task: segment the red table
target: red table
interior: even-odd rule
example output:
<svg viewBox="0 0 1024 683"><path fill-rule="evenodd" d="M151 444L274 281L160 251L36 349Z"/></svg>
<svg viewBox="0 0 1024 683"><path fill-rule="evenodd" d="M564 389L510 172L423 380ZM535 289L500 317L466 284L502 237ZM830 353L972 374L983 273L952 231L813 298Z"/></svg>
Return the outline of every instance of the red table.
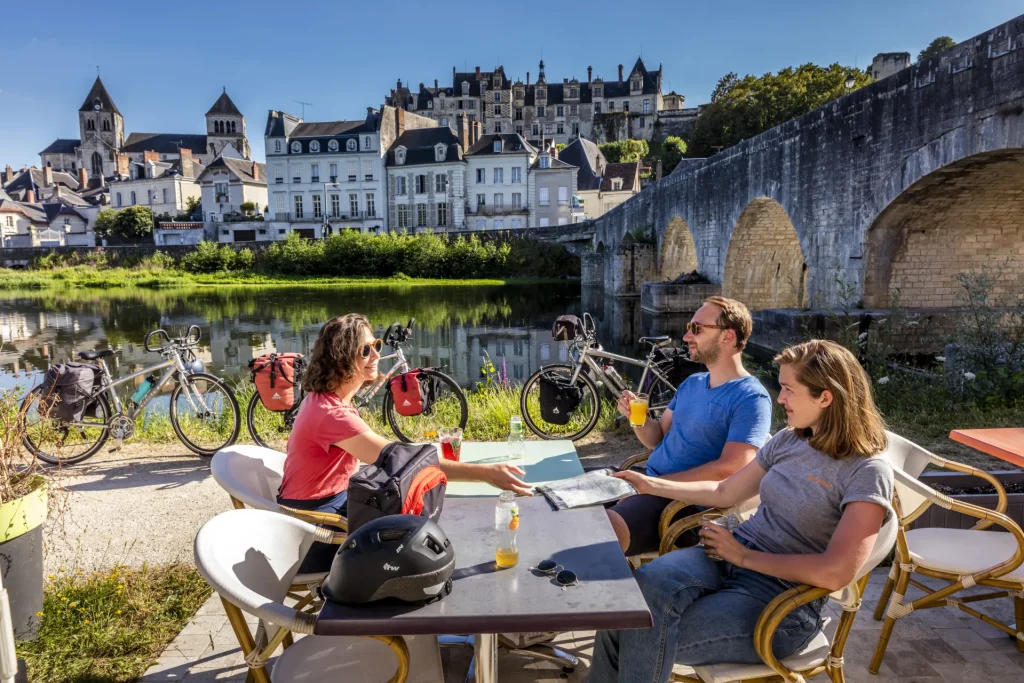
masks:
<svg viewBox="0 0 1024 683"><path fill-rule="evenodd" d="M1024 428L991 428L989 429L977 429L955 430L951 431L949 436L952 440L962 443L980 451L1020 467L1024 468Z"/></svg>

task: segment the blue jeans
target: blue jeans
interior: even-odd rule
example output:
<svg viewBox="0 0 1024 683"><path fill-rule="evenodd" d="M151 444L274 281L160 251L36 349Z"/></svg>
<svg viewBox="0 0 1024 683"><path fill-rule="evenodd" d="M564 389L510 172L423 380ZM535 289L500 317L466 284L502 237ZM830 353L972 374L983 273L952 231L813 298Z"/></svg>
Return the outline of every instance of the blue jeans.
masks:
<svg viewBox="0 0 1024 683"><path fill-rule="evenodd" d="M277 503L291 508L303 510L332 513L346 516L347 508L347 490L334 495L319 499L286 499L278 496ZM328 543L314 542L308 551L299 569L299 573L322 573L330 570L336 552L340 546Z"/></svg>
<svg viewBox="0 0 1024 683"><path fill-rule="evenodd" d="M795 585L780 579L709 559L701 546L675 551L641 567L635 577L652 613L654 623L651 628L598 632L589 679L589 683L666 683L675 663L697 666L719 663L761 663L752 643L755 625L766 605L777 596ZM781 623L773 642L773 652L779 659L791 655L808 642L819 628L819 618L824 599L795 609Z"/></svg>

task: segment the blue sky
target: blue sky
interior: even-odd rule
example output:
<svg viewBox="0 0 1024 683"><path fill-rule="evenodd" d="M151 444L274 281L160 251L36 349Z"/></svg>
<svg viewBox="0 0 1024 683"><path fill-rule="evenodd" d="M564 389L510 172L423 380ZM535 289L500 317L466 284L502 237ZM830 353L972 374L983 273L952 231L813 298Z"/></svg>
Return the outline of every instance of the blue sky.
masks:
<svg viewBox="0 0 1024 683"><path fill-rule="evenodd" d="M665 67L664 89L685 94L688 107L707 101L719 77L730 71L759 74L806 62L855 64L864 68L877 52L918 51L939 34L961 41L1024 13L1021 0L859 0L855 4L802 0L718 0L714 2L663 0L647 3L595 0L583 3L543 2L502 3L492 12L487 2L307 2L303 3L176 0L169 3L49 0L40 4L11 3L3 9L2 22L18 31L6 31L0 61L0 164L39 165L38 153L57 137L78 138L77 112L100 66L101 76L125 119L127 132L204 133L204 115L224 86L246 117L254 157L263 160L263 128L268 108L302 113L295 100L307 101L306 120L363 118L367 106L379 106L397 78L412 83L450 82L451 67L489 70L501 63L510 77L536 79L537 63L543 55L548 78L585 77L587 64L594 65L594 77L615 78L617 63L629 69L640 52L649 68Z"/></svg>

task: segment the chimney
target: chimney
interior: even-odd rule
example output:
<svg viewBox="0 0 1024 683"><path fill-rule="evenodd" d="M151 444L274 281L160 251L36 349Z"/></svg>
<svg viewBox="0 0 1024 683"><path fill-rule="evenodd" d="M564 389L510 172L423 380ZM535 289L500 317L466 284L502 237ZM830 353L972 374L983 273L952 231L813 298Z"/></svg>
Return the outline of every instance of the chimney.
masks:
<svg viewBox="0 0 1024 683"><path fill-rule="evenodd" d="M61 187L58 183L53 185L54 191L53 198L59 202L61 198Z"/></svg>
<svg viewBox="0 0 1024 683"><path fill-rule="evenodd" d="M457 71L455 66L453 66L453 85L457 85L455 83L455 81L457 77Z"/></svg>
<svg viewBox="0 0 1024 683"><path fill-rule="evenodd" d="M435 95L438 88L438 80L436 79L434 79L434 83Z"/></svg>
<svg viewBox="0 0 1024 683"><path fill-rule="evenodd" d="M117 156L117 174L121 176L129 176L130 168L130 159L127 154L119 153Z"/></svg>
<svg viewBox="0 0 1024 683"><path fill-rule="evenodd" d="M397 79L396 91L397 90L401 90L402 88L402 83L401 79Z"/></svg>
<svg viewBox="0 0 1024 683"><path fill-rule="evenodd" d="M78 169L78 176L79 186L78 191L81 192L85 191L88 186L88 174L85 168L82 167Z"/></svg>
<svg viewBox="0 0 1024 683"><path fill-rule="evenodd" d="M475 145L480 139L482 135L482 123L475 120L471 122L471 126L470 145Z"/></svg>
<svg viewBox="0 0 1024 683"><path fill-rule="evenodd" d="M53 176L53 169L49 166L43 167L44 179L44 187L50 187L54 185Z"/></svg>
<svg viewBox="0 0 1024 683"><path fill-rule="evenodd" d="M476 80L480 80L481 76L480 66L476 66L475 69L475 76Z"/></svg>
<svg viewBox="0 0 1024 683"><path fill-rule="evenodd" d="M186 148L179 148L181 167L181 177L188 179L194 178L193 156L191 150Z"/></svg>
<svg viewBox="0 0 1024 683"><path fill-rule="evenodd" d="M154 151L144 151L144 162L151 162L149 161L157 162L161 160L158 153Z"/></svg>
<svg viewBox="0 0 1024 683"><path fill-rule="evenodd" d="M530 72L527 72L526 75L526 82L525 84L527 88L530 86Z"/></svg>
<svg viewBox="0 0 1024 683"><path fill-rule="evenodd" d="M258 164L255 160L252 163L251 175L255 181L261 181L260 174Z"/></svg>
<svg viewBox="0 0 1024 683"><path fill-rule="evenodd" d="M622 83L623 79L623 65L619 63L618 68L618 80L620 84Z"/></svg>
<svg viewBox="0 0 1024 683"><path fill-rule="evenodd" d="M406 126L405 118L406 114L405 110L397 107L395 110L396 115L395 128L395 134L396 140L405 132Z"/></svg>
<svg viewBox="0 0 1024 683"><path fill-rule="evenodd" d="M592 80L592 66L588 66L587 69L587 80L588 84L590 84Z"/></svg>
<svg viewBox="0 0 1024 683"><path fill-rule="evenodd" d="M3 177L3 183L1 184L6 184L10 182L14 177L14 173L12 167L9 165L7 165L4 172Z"/></svg>
<svg viewBox="0 0 1024 683"><path fill-rule="evenodd" d="M470 135L468 123L465 112L459 112L457 116L457 136L459 143L462 147L463 153L467 152L471 146L469 142Z"/></svg>
<svg viewBox="0 0 1024 683"><path fill-rule="evenodd" d="M551 155L554 159L558 160L559 152L557 146L554 139L552 139L551 144Z"/></svg>
<svg viewBox="0 0 1024 683"><path fill-rule="evenodd" d="M564 85L568 85L569 79L567 78L563 78L563 83Z"/></svg>
<svg viewBox="0 0 1024 683"><path fill-rule="evenodd" d="M25 203L32 204L36 202L35 191L32 189L27 189L25 195Z"/></svg>

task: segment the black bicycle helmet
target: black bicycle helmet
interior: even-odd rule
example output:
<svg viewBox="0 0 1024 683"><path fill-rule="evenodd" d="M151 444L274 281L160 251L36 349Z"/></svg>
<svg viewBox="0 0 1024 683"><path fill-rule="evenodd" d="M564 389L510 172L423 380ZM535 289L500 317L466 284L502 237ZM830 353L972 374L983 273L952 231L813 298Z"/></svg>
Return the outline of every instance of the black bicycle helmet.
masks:
<svg viewBox="0 0 1024 683"><path fill-rule="evenodd" d="M323 585L322 592L327 599L344 604L362 604L389 598L412 603L431 602L451 593L451 578L455 565L455 552L449 540L437 524L428 517L409 515L389 515L366 523L351 534L334 558L331 569Z"/></svg>

